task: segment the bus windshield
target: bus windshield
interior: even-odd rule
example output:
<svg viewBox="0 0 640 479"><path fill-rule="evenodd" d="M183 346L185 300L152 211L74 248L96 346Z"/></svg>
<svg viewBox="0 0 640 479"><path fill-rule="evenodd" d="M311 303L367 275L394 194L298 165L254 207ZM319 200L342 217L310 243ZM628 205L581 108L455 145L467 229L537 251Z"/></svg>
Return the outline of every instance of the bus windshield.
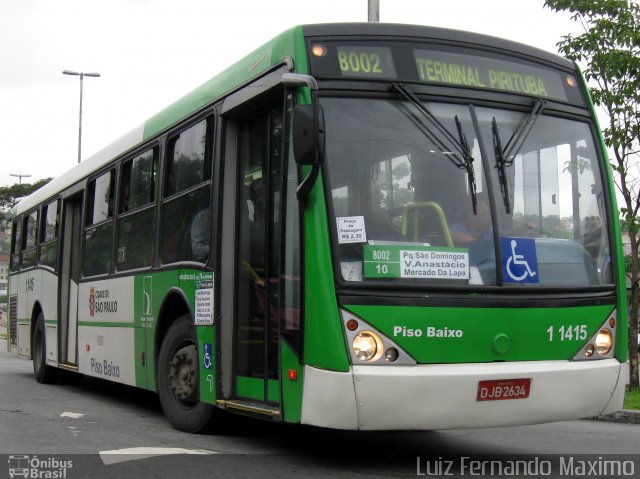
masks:
<svg viewBox="0 0 640 479"><path fill-rule="evenodd" d="M418 284L509 286L588 286L613 284L601 169L589 123L550 116L536 103L529 112L424 101L423 108L411 101L376 99L322 98L326 124L327 153L326 157L335 248L341 280L355 282L414 283Z"/></svg>

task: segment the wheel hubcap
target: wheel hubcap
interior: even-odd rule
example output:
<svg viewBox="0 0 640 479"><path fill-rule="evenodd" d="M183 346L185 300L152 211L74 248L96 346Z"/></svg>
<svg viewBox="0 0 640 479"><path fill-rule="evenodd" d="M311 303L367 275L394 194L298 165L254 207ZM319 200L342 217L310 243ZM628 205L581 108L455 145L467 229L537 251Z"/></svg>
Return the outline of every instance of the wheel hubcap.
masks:
<svg viewBox="0 0 640 479"><path fill-rule="evenodd" d="M198 379L197 368L197 351L195 345L192 344L181 348L176 351L170 364L169 381L171 390L175 398L182 404L186 406L194 406L197 402Z"/></svg>

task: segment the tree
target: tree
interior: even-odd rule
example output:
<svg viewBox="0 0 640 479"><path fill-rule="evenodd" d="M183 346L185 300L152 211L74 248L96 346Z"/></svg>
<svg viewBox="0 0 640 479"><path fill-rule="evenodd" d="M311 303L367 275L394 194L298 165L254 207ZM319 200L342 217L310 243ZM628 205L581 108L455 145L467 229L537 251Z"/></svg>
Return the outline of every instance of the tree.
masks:
<svg viewBox="0 0 640 479"><path fill-rule="evenodd" d="M18 200L32 193L51 181L53 178L46 178L31 184L27 183L15 184L11 186L6 186L0 187L0 220L4 219L8 220L7 216L10 214L10 210L14 207Z"/></svg>
<svg viewBox="0 0 640 479"><path fill-rule="evenodd" d="M585 33L575 36L566 34L557 45L561 53L582 67L594 104L602 109L607 119L603 133L604 141L612 154L611 165L615 173L614 177L624 202L620 210L629 233L631 255L628 267L631 279L631 291L629 325L630 383L633 388L639 388L637 351L639 284L639 263L638 259L640 222L640 195L638 190L640 179L640 112L638 108L640 97L640 9L637 2L625 0L546 0L544 5L555 11L568 11L573 13L572 19L582 24Z"/></svg>

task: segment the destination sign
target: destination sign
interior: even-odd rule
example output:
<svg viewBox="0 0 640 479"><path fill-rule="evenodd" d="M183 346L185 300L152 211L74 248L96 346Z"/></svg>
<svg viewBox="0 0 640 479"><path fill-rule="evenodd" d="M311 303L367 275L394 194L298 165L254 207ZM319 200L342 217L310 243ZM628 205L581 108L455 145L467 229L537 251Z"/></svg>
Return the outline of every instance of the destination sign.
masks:
<svg viewBox="0 0 640 479"><path fill-rule="evenodd" d="M315 40L309 43L311 73L318 78L329 78L373 80L394 80L404 82L420 82L429 84L503 92L569 102L584 105L584 100L575 74L506 54L491 53L466 47L430 45L424 43L393 41L385 43L361 41L357 43L329 41L323 42Z"/></svg>
<svg viewBox="0 0 640 479"><path fill-rule="evenodd" d="M391 53L389 48L383 47L353 46L337 46L337 57L340 70L343 76L348 77L365 77L396 78L396 73Z"/></svg>
<svg viewBox="0 0 640 479"><path fill-rule="evenodd" d="M398 278L421 279L454 280L470 280L469 254L467 249L459 248L446 248L388 245L365 245L363 250L364 268L364 276L368 278Z"/></svg>
<svg viewBox="0 0 640 479"><path fill-rule="evenodd" d="M466 87L483 88L564 100L568 99L566 94L562 75L544 68L486 57L421 49L413 51L419 78L422 82L436 83Z"/></svg>

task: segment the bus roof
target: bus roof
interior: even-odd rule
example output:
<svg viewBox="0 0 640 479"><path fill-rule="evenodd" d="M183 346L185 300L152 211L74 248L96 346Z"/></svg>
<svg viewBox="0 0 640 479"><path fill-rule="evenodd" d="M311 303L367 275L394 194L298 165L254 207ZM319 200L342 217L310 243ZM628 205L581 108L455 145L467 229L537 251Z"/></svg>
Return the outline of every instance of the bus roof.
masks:
<svg viewBox="0 0 640 479"><path fill-rule="evenodd" d="M113 160L125 154L184 119L223 97L288 58L292 59L296 72L308 73L306 54L303 47L303 37L341 38L369 36L374 37L388 36L410 40L415 39L447 42L466 43L470 46L504 50L528 56L566 68L574 68L573 63L557 55L522 44L490 36L463 31L426 26L376 23L334 23L297 26L285 31L169 106L126 134L18 203L12 211L13 217L22 214L95 172Z"/></svg>

